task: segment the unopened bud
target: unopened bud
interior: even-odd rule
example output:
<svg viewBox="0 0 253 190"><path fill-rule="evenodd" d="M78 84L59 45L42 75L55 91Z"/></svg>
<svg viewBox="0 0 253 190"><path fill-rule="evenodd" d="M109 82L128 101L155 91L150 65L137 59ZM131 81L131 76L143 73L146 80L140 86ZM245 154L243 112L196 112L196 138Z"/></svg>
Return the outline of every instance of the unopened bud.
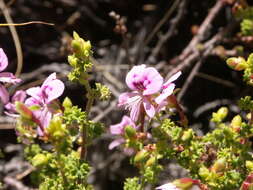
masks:
<svg viewBox="0 0 253 190"><path fill-rule="evenodd" d="M252 172L253 170L253 162L251 161L246 161L246 168L250 171Z"/></svg>
<svg viewBox="0 0 253 190"><path fill-rule="evenodd" d="M145 165L146 167L151 166L155 164L157 159L156 157L152 157L148 159Z"/></svg>
<svg viewBox="0 0 253 190"><path fill-rule="evenodd" d="M76 56L70 55L68 56L68 60L69 64L73 67L76 67L78 63L78 58L74 57Z"/></svg>
<svg viewBox="0 0 253 190"><path fill-rule="evenodd" d="M178 179L173 182L174 185L178 188L182 190L186 190L191 188L192 187L194 186L192 185L199 185L199 181L198 180L194 180L190 178L180 178L182 179Z"/></svg>
<svg viewBox="0 0 253 190"><path fill-rule="evenodd" d="M211 171L216 173L223 172L225 170L226 166L226 162L225 158L221 158L217 160L214 164L211 169Z"/></svg>
<svg viewBox="0 0 253 190"><path fill-rule="evenodd" d="M226 107L221 107L217 112L212 114L212 120L213 122L217 122L218 123L223 121L223 119L225 119L228 113L228 108Z"/></svg>
<svg viewBox="0 0 253 190"><path fill-rule="evenodd" d="M20 102L16 102L15 105L17 112L23 117L30 120L32 119L33 115L32 111L24 104Z"/></svg>
<svg viewBox="0 0 253 190"><path fill-rule="evenodd" d="M148 151L146 150L142 150L140 151L135 155L134 159L134 163L136 163L141 162L147 159L149 155Z"/></svg>
<svg viewBox="0 0 253 190"><path fill-rule="evenodd" d="M33 157L32 161L32 165L36 167L39 167L47 164L49 159L49 157L43 154L37 154L37 155Z"/></svg>
<svg viewBox="0 0 253 190"><path fill-rule="evenodd" d="M228 66L232 69L237 70L235 71L240 71L245 69L249 66L248 65L244 58L242 57L232 57L228 59L227 58L227 62L226 60Z"/></svg>
<svg viewBox="0 0 253 190"><path fill-rule="evenodd" d="M242 121L242 119L240 115L236 115L232 120L231 122L231 126L234 131L239 131L241 127Z"/></svg>
<svg viewBox="0 0 253 190"><path fill-rule="evenodd" d="M65 109L71 108L72 106L72 100L71 102L70 98L66 97L63 102L62 104Z"/></svg>
<svg viewBox="0 0 253 190"><path fill-rule="evenodd" d="M131 139L136 137L136 131L133 127L129 126L126 126L125 129L125 133L128 138Z"/></svg>
<svg viewBox="0 0 253 190"><path fill-rule="evenodd" d="M202 166L199 170L198 174L204 179L208 178L210 174L210 173L209 169L204 166Z"/></svg>
<svg viewBox="0 0 253 190"><path fill-rule="evenodd" d="M188 130L184 132L181 139L183 140L181 141L187 141L192 139L193 135L193 130L192 129L188 129Z"/></svg>

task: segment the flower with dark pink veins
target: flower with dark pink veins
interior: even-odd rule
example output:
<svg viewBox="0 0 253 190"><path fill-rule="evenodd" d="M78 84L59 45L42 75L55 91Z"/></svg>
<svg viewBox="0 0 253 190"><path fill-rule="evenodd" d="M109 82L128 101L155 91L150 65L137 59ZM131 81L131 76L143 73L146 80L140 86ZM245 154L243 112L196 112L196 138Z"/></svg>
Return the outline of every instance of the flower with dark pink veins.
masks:
<svg viewBox="0 0 253 190"><path fill-rule="evenodd" d="M53 115L54 110L51 107L52 102L62 95L65 87L63 82L56 78L56 73L52 73L43 83L41 87L33 87L27 90L26 93L31 96L30 98L26 99L25 104L28 106L36 105L40 107L40 109L33 111L33 114L36 120L36 122L39 126L38 131L39 135L43 135L44 131L44 129L48 126Z"/></svg>
<svg viewBox="0 0 253 190"><path fill-rule="evenodd" d="M8 92L2 83L7 83L16 84L20 82L21 82L21 80L15 77L12 73L8 72L3 72L1 71L5 70L8 65L8 59L5 53L1 47L0 50L0 83L0 100L1 100L3 104L7 104L9 101L9 94Z"/></svg>
<svg viewBox="0 0 253 190"><path fill-rule="evenodd" d="M140 113L143 109L147 115L151 118L155 116L156 110L154 104L153 106L153 101L152 96L160 91L163 83L163 78L158 72L155 68L150 67L146 67L146 65L142 65L138 66L134 66L129 72L126 77L126 83L128 87L132 90L134 91L130 92L126 92L120 95L118 105L120 106L124 106L125 108L130 110L130 118L134 121L138 121L140 114Z"/></svg>
<svg viewBox="0 0 253 190"><path fill-rule="evenodd" d="M113 125L110 126L110 133L114 135L118 135L121 136L121 137L111 142L109 146L109 149L112 149L116 147L125 142L125 139L123 138L125 131L125 127L129 126L135 128L133 129L137 129L137 128L134 122L127 116L123 116L123 117L120 123Z"/></svg>

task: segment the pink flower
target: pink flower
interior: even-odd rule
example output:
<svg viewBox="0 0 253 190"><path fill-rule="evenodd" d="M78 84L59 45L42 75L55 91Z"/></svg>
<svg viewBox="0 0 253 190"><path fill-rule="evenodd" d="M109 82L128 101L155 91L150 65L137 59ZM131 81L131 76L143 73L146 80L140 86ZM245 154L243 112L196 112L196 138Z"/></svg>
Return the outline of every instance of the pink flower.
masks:
<svg viewBox="0 0 253 190"><path fill-rule="evenodd" d="M8 59L2 48L0 48L0 81L2 83L9 83L16 84L20 82L21 82L21 80L15 77L12 73L8 72L3 72L1 71L5 70L8 65ZM9 100L9 94L5 87L1 84L0 85L0 98L3 103L3 104L7 104Z"/></svg>
<svg viewBox="0 0 253 190"><path fill-rule="evenodd" d="M64 83L56 78L56 73L52 73L43 83L41 87L33 87L27 90L26 93L31 96L30 98L26 99L25 104L29 106L36 105L37 105L41 108L32 112L36 121L35 122L39 125L38 132L39 135L43 135L44 129L48 126L53 115L54 110L52 108L53 101L55 100L62 95L65 87L64 88Z"/></svg>
<svg viewBox="0 0 253 190"><path fill-rule="evenodd" d="M127 116L123 116L123 117L120 123L113 125L110 126L110 133L114 135L117 135L124 136L124 134L125 130L124 132L126 126L130 126L136 129L137 129L137 128L134 122ZM112 149L116 147L125 142L125 139L123 138L119 138L115 140L110 143L109 148L110 149Z"/></svg>
<svg viewBox="0 0 253 190"><path fill-rule="evenodd" d="M146 65L142 65L138 66L134 66L127 75L126 78L126 83L131 90L134 90L131 92L126 92L120 95L118 105L120 106L124 106L125 108L130 110L130 117L133 121L137 121L142 110L143 109L150 118L154 117L155 113L155 107L153 104L151 95L155 94L159 92L162 86L163 82L163 78L158 72L155 68L150 67L146 67Z"/></svg>
<svg viewBox="0 0 253 190"><path fill-rule="evenodd" d="M26 97L26 92L22 90L18 90L18 92L17 90L13 96L12 95L11 102L9 102L5 105L5 109L9 110L7 111L9 112L5 112L7 115L15 117L18 116L14 113L16 113L15 102L18 101L23 103L25 101Z"/></svg>

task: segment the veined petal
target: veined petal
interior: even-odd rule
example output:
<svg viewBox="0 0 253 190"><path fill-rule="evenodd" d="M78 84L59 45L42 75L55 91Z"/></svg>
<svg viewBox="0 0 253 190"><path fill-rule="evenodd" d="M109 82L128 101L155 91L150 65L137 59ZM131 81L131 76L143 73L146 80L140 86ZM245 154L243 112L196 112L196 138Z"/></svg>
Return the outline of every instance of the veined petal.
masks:
<svg viewBox="0 0 253 190"><path fill-rule="evenodd" d="M122 138L118 138L120 139L117 139L113 141L109 144L109 148L110 150L120 145L121 143L122 145L125 141L126 140Z"/></svg>
<svg viewBox="0 0 253 190"><path fill-rule="evenodd" d="M4 70L5 70L8 65L8 59L5 53L1 47L0 49L0 72Z"/></svg>
<svg viewBox="0 0 253 190"><path fill-rule="evenodd" d="M143 102L144 108L147 114L150 118L153 118L154 117L156 112L155 108L147 98L143 98Z"/></svg>
<svg viewBox="0 0 253 190"><path fill-rule="evenodd" d="M134 84L134 83L142 78L144 70L145 70L146 66L146 65L143 64L143 65L134 66L128 73L126 77L126 83L129 88L133 90L138 90Z"/></svg>
<svg viewBox="0 0 253 190"><path fill-rule="evenodd" d="M173 82L177 79L179 78L182 73L181 71L180 71L176 73L170 77L166 83L164 83L164 86L166 86Z"/></svg>
<svg viewBox="0 0 253 190"><path fill-rule="evenodd" d="M145 89L143 92L143 95L149 95L157 93L161 89L163 82L163 78L155 68L149 67L144 70L143 75L145 79L144 83Z"/></svg>
<svg viewBox="0 0 253 190"><path fill-rule="evenodd" d="M12 101L14 104L16 100L17 101L24 102L24 101L26 97L26 92L22 90L19 90L15 92L15 93L12 97Z"/></svg>
<svg viewBox="0 0 253 190"><path fill-rule="evenodd" d="M65 87L63 82L57 79L55 80L54 80L49 83L48 84L41 87L42 90L44 95L46 95L45 100L46 102L45 103L47 104L61 96L63 94L64 90Z"/></svg>
<svg viewBox="0 0 253 190"><path fill-rule="evenodd" d="M0 82L4 82L9 83L16 84L22 81L21 80L21 79L16 78L12 73L8 72L4 72L0 73Z"/></svg>
<svg viewBox="0 0 253 190"><path fill-rule="evenodd" d="M5 87L2 85L0 85L0 98L3 104L7 104L9 101L9 94Z"/></svg>
<svg viewBox="0 0 253 190"><path fill-rule="evenodd" d="M176 84L172 83L164 89L163 90L161 94L157 97L156 97L155 101L157 104L161 104L168 96L172 95L174 88L175 90L175 85Z"/></svg>
<svg viewBox="0 0 253 190"><path fill-rule="evenodd" d="M39 87L31 87L33 88L28 88L30 89L26 90L26 93L32 97L38 101L36 102L44 103L42 97L41 88Z"/></svg>

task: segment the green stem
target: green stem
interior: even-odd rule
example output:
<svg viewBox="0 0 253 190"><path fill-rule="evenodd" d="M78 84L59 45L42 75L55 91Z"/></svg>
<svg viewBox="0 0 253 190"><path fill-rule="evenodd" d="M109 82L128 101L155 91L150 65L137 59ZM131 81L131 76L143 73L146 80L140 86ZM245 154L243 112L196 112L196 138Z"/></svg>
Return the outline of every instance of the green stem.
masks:
<svg viewBox="0 0 253 190"><path fill-rule="evenodd" d="M89 117L89 115L90 111L95 99L94 100L94 95L91 87L87 78L89 77L85 76L84 75L84 80L80 81L85 87L86 88L88 101L87 102L85 112L86 110L87 117ZM87 155L87 142L88 136L87 129L88 125L84 125L83 127L82 125L82 139L81 156L81 160L85 160Z"/></svg>

